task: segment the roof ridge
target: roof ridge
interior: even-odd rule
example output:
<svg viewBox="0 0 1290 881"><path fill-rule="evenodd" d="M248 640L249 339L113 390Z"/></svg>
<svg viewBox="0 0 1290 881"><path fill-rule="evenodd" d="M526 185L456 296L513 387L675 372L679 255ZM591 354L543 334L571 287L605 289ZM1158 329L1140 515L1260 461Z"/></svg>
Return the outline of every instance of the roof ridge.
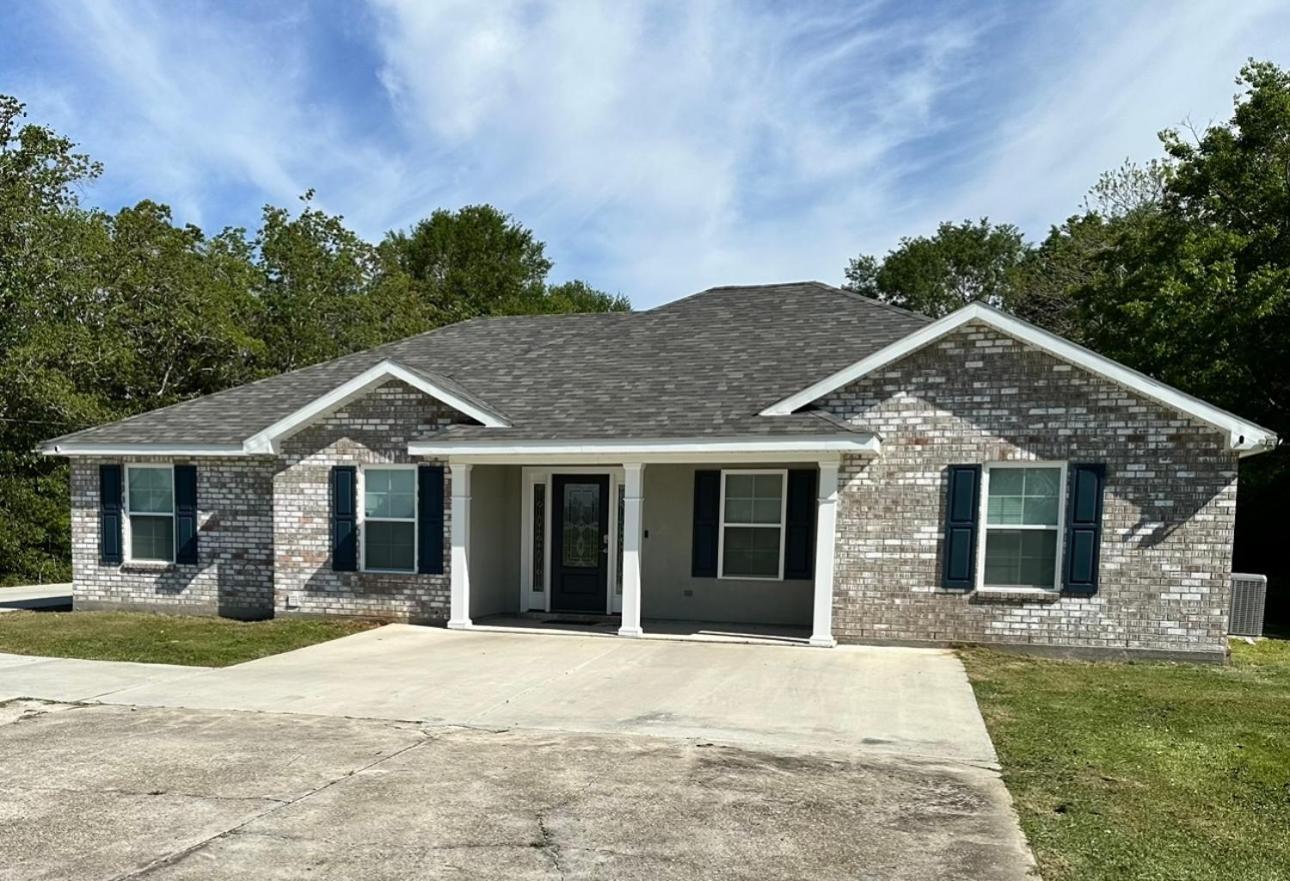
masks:
<svg viewBox="0 0 1290 881"><path fill-rule="evenodd" d="M904 316L917 318L927 322L933 321L934 319L920 312L895 305L877 298L864 295L842 286L836 286L813 280L810 284L825 288L833 292L839 293L869 305L877 306Z"/></svg>
<svg viewBox="0 0 1290 881"><path fill-rule="evenodd" d="M731 284L710 286L704 289L676 299L661 304L645 311L649 313L672 307L690 300L716 291L733 290L760 290L798 286L823 285L823 283L812 280L791 281L754 284Z"/></svg>

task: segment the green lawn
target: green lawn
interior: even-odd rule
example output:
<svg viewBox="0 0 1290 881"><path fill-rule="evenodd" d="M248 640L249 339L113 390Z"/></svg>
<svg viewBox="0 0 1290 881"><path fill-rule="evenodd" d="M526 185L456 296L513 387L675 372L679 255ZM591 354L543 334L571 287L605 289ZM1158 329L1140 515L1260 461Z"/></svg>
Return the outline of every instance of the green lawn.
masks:
<svg viewBox="0 0 1290 881"><path fill-rule="evenodd" d="M210 617L160 615L124 612L37 612L17 611L0 614L0 652L32 655L222 667L353 634L374 626L373 622L333 620L276 619L256 622L243 622Z"/></svg>
<svg viewBox="0 0 1290 881"><path fill-rule="evenodd" d="M1267 640L1255 645L1233 642L1233 665L1226 667L1155 663L1087 663L1044 660L981 649L961 651L1019 813L1045 881L1122 879L1170 881L1290 879L1290 641Z"/></svg>

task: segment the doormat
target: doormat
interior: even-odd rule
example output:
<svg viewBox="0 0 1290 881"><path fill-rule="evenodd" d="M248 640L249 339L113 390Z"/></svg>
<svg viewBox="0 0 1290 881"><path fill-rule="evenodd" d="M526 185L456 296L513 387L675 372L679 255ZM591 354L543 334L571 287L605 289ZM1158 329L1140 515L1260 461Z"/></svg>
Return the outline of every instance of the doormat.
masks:
<svg viewBox="0 0 1290 881"><path fill-rule="evenodd" d="M591 628L605 626L611 626L614 622L599 622L574 619L561 618L543 619L542 624L588 627Z"/></svg>

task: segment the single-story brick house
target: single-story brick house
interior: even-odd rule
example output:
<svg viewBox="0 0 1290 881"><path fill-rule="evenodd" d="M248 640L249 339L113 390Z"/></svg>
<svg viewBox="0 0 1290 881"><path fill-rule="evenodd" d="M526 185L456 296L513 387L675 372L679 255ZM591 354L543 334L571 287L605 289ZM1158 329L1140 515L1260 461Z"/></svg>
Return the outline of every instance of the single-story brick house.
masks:
<svg viewBox="0 0 1290 881"><path fill-rule="evenodd" d="M1238 460L1277 443L1271 432L1006 314L975 303L937 321L820 283L715 288L646 312L473 319L349 356L49 441L42 451L71 458L75 605L262 617L299 614L375 616L467 628L484 616L532 611L621 615L620 635L641 635L643 620L670 619L810 626L814 646L850 642L1005 643L1052 649L1222 657L1225 647Z"/></svg>

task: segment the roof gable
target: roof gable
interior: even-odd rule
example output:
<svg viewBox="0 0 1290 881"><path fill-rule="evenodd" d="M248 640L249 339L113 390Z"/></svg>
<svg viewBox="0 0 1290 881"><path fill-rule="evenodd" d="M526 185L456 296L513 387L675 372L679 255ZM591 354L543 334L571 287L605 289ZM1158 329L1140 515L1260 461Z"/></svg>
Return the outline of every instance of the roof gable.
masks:
<svg viewBox="0 0 1290 881"><path fill-rule="evenodd" d="M247 439L243 446L247 453L276 453L281 441L378 386L392 380L398 380L450 406L487 427L504 428L510 424L501 414L476 399L448 378L412 369L392 360L386 359L320 396Z"/></svg>
<svg viewBox="0 0 1290 881"><path fill-rule="evenodd" d="M476 318L370 349L58 438L42 446L48 452L65 455L100 447L117 451L164 443L167 449L208 449L211 455L238 455L250 437L259 445L309 407L349 382L387 360L427 378L436 390L477 406L477 419L489 412L510 426L499 430L534 439L635 439L729 437L795 431L781 420L765 420L756 415L764 406L926 325L928 318L813 281L782 284L716 288L646 311Z"/></svg>
<svg viewBox="0 0 1290 881"><path fill-rule="evenodd" d="M982 303L972 303L915 331L867 356L772 404L761 411L762 416L787 415L831 392L884 367L974 321L982 323L1051 355L1103 377L1143 396L1213 426L1227 435L1229 448L1248 454L1260 452L1276 444L1276 435L1268 430L1050 332Z"/></svg>

